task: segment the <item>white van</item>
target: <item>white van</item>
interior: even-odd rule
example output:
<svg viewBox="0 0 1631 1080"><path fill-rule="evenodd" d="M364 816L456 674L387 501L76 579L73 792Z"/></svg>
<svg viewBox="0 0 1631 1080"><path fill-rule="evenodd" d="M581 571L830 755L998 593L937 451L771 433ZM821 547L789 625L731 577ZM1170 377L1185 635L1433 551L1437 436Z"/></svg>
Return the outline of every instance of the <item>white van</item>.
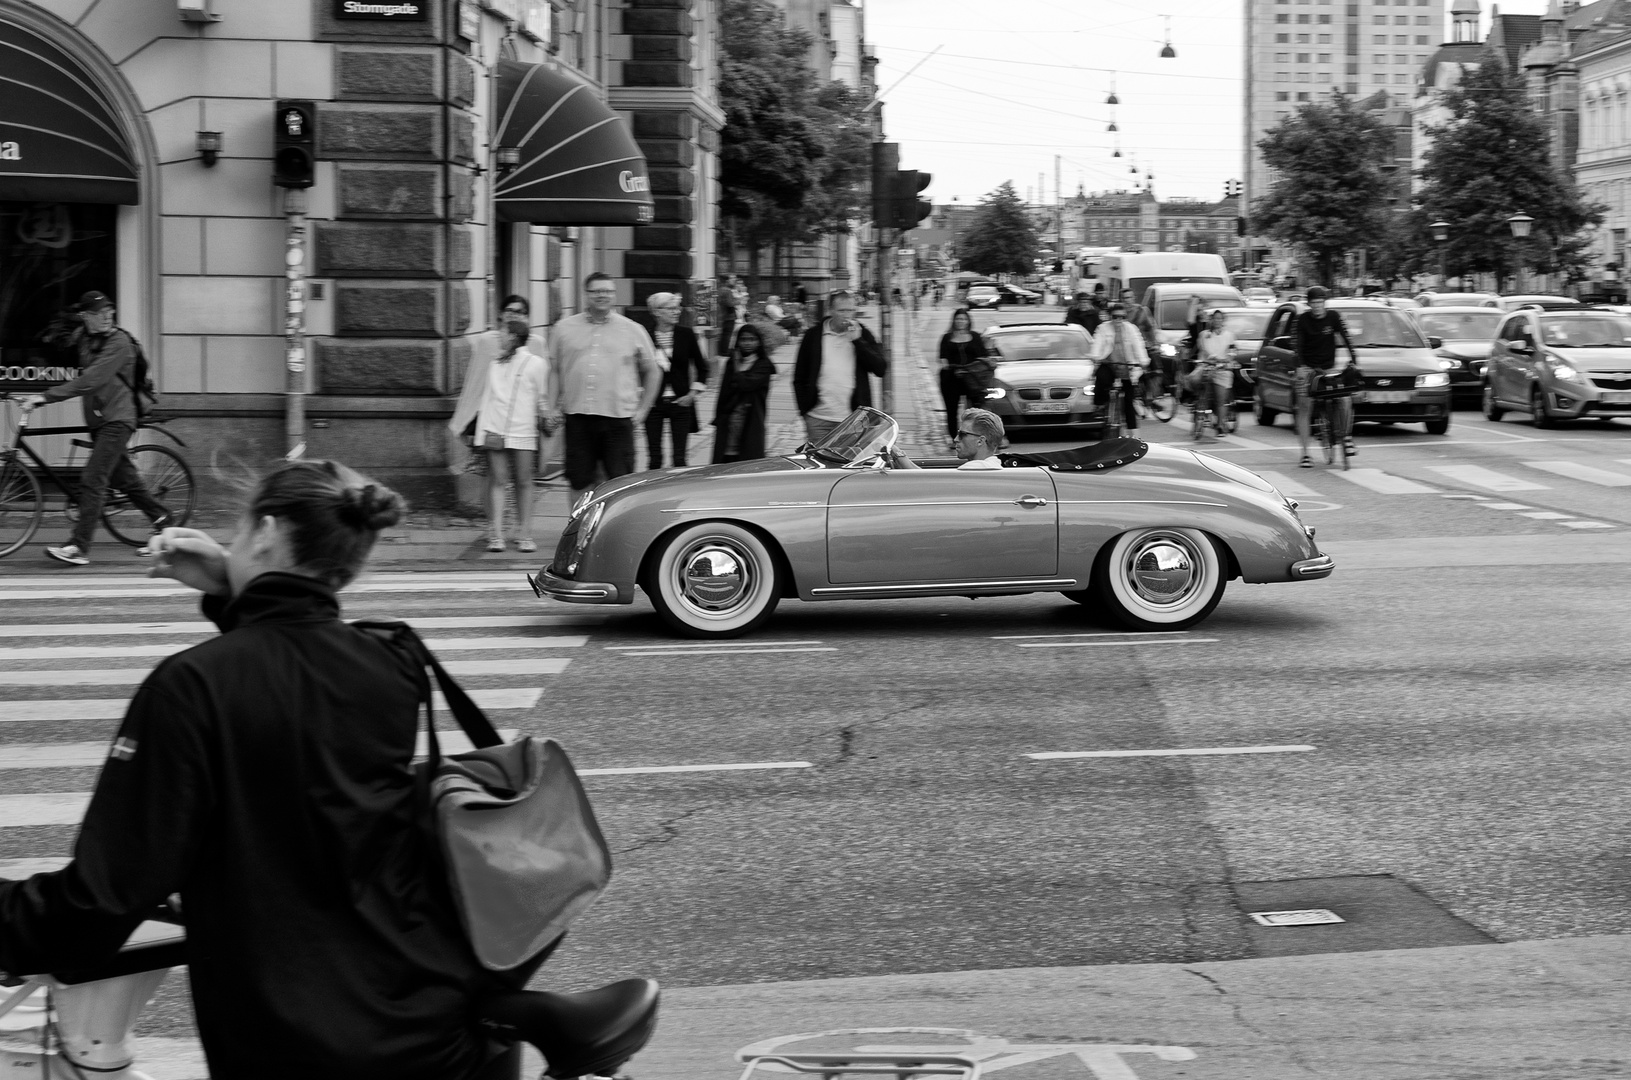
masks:
<svg viewBox="0 0 1631 1080"><path fill-rule="evenodd" d="M1105 284L1107 297L1115 300L1123 289L1131 289L1135 298L1142 304L1149 285L1160 283L1206 283L1226 286L1230 283L1227 268L1221 255L1178 252L1118 253L1104 256L1098 265L1098 276Z"/></svg>

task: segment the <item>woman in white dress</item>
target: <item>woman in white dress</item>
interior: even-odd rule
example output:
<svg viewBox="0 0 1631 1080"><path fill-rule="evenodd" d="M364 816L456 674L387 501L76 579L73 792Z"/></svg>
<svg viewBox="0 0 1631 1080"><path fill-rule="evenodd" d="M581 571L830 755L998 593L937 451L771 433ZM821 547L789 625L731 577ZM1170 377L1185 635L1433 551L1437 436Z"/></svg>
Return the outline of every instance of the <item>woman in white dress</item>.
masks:
<svg viewBox="0 0 1631 1080"><path fill-rule="evenodd" d="M537 551L537 544L529 535L534 495L533 478L539 444L539 427L553 420L548 404L552 399L549 361L525 348L530 331L525 322L513 321L505 323L506 347L489 365L481 407L475 422L474 446L489 452L489 553L505 551L504 526L506 491L513 477L517 510L517 549L525 554Z"/></svg>

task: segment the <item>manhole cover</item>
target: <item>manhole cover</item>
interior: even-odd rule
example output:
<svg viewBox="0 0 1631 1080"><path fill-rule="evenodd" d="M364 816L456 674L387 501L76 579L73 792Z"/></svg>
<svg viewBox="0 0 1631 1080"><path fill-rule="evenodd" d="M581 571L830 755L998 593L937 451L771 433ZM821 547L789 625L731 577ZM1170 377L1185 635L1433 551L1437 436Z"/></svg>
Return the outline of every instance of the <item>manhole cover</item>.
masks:
<svg viewBox="0 0 1631 1080"><path fill-rule="evenodd" d="M1327 909L1304 909L1296 910L1249 913L1249 917L1255 922L1263 926L1283 927L1313 925L1346 922L1342 917Z"/></svg>

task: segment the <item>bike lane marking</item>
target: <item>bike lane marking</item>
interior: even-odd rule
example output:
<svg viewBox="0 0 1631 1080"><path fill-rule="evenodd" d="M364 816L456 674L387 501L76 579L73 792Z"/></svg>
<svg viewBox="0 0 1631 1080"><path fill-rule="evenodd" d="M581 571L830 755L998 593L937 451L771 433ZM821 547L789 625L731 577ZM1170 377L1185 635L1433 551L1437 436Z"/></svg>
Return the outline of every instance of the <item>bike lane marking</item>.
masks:
<svg viewBox="0 0 1631 1080"><path fill-rule="evenodd" d="M979 1063L982 1074L1058 1057L1074 1056L1099 1080L1139 1080L1126 1056L1147 1054L1161 1061L1176 1062L1195 1060L1196 1051L1183 1046L1115 1043L1036 1043L1014 1042L999 1036L980 1035L972 1029L942 1028L860 1028L795 1034L768 1039L740 1048L734 1056L743 1064L756 1058L783 1053L799 1053L792 1044L803 1041L847 1036L890 1035L942 1036L963 1042L882 1044L856 1045L850 1053L898 1055L904 1061L914 1054L963 1056ZM841 1059L845 1051L833 1051L835 1057ZM786 1069L766 1066L782 1073ZM911 1071L903 1068L902 1076Z"/></svg>
<svg viewBox="0 0 1631 1080"><path fill-rule="evenodd" d="M1438 473L1451 480L1496 492L1534 490L1549 490L1548 486L1521 479L1478 465L1463 464L1459 465L1433 465L1425 466L1428 470ZM1631 484L1631 477L1626 481Z"/></svg>

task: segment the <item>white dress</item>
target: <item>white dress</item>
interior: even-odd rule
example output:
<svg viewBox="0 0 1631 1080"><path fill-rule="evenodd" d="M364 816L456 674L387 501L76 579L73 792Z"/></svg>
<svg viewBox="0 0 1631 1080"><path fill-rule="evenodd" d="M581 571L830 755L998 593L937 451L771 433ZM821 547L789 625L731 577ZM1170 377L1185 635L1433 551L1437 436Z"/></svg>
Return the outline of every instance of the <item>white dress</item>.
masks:
<svg viewBox="0 0 1631 1080"><path fill-rule="evenodd" d="M483 447L489 433L501 435L505 449L537 450L538 442L537 422L546 405L548 361L522 347L506 360L494 358L488 370L486 388L476 425L475 446Z"/></svg>

